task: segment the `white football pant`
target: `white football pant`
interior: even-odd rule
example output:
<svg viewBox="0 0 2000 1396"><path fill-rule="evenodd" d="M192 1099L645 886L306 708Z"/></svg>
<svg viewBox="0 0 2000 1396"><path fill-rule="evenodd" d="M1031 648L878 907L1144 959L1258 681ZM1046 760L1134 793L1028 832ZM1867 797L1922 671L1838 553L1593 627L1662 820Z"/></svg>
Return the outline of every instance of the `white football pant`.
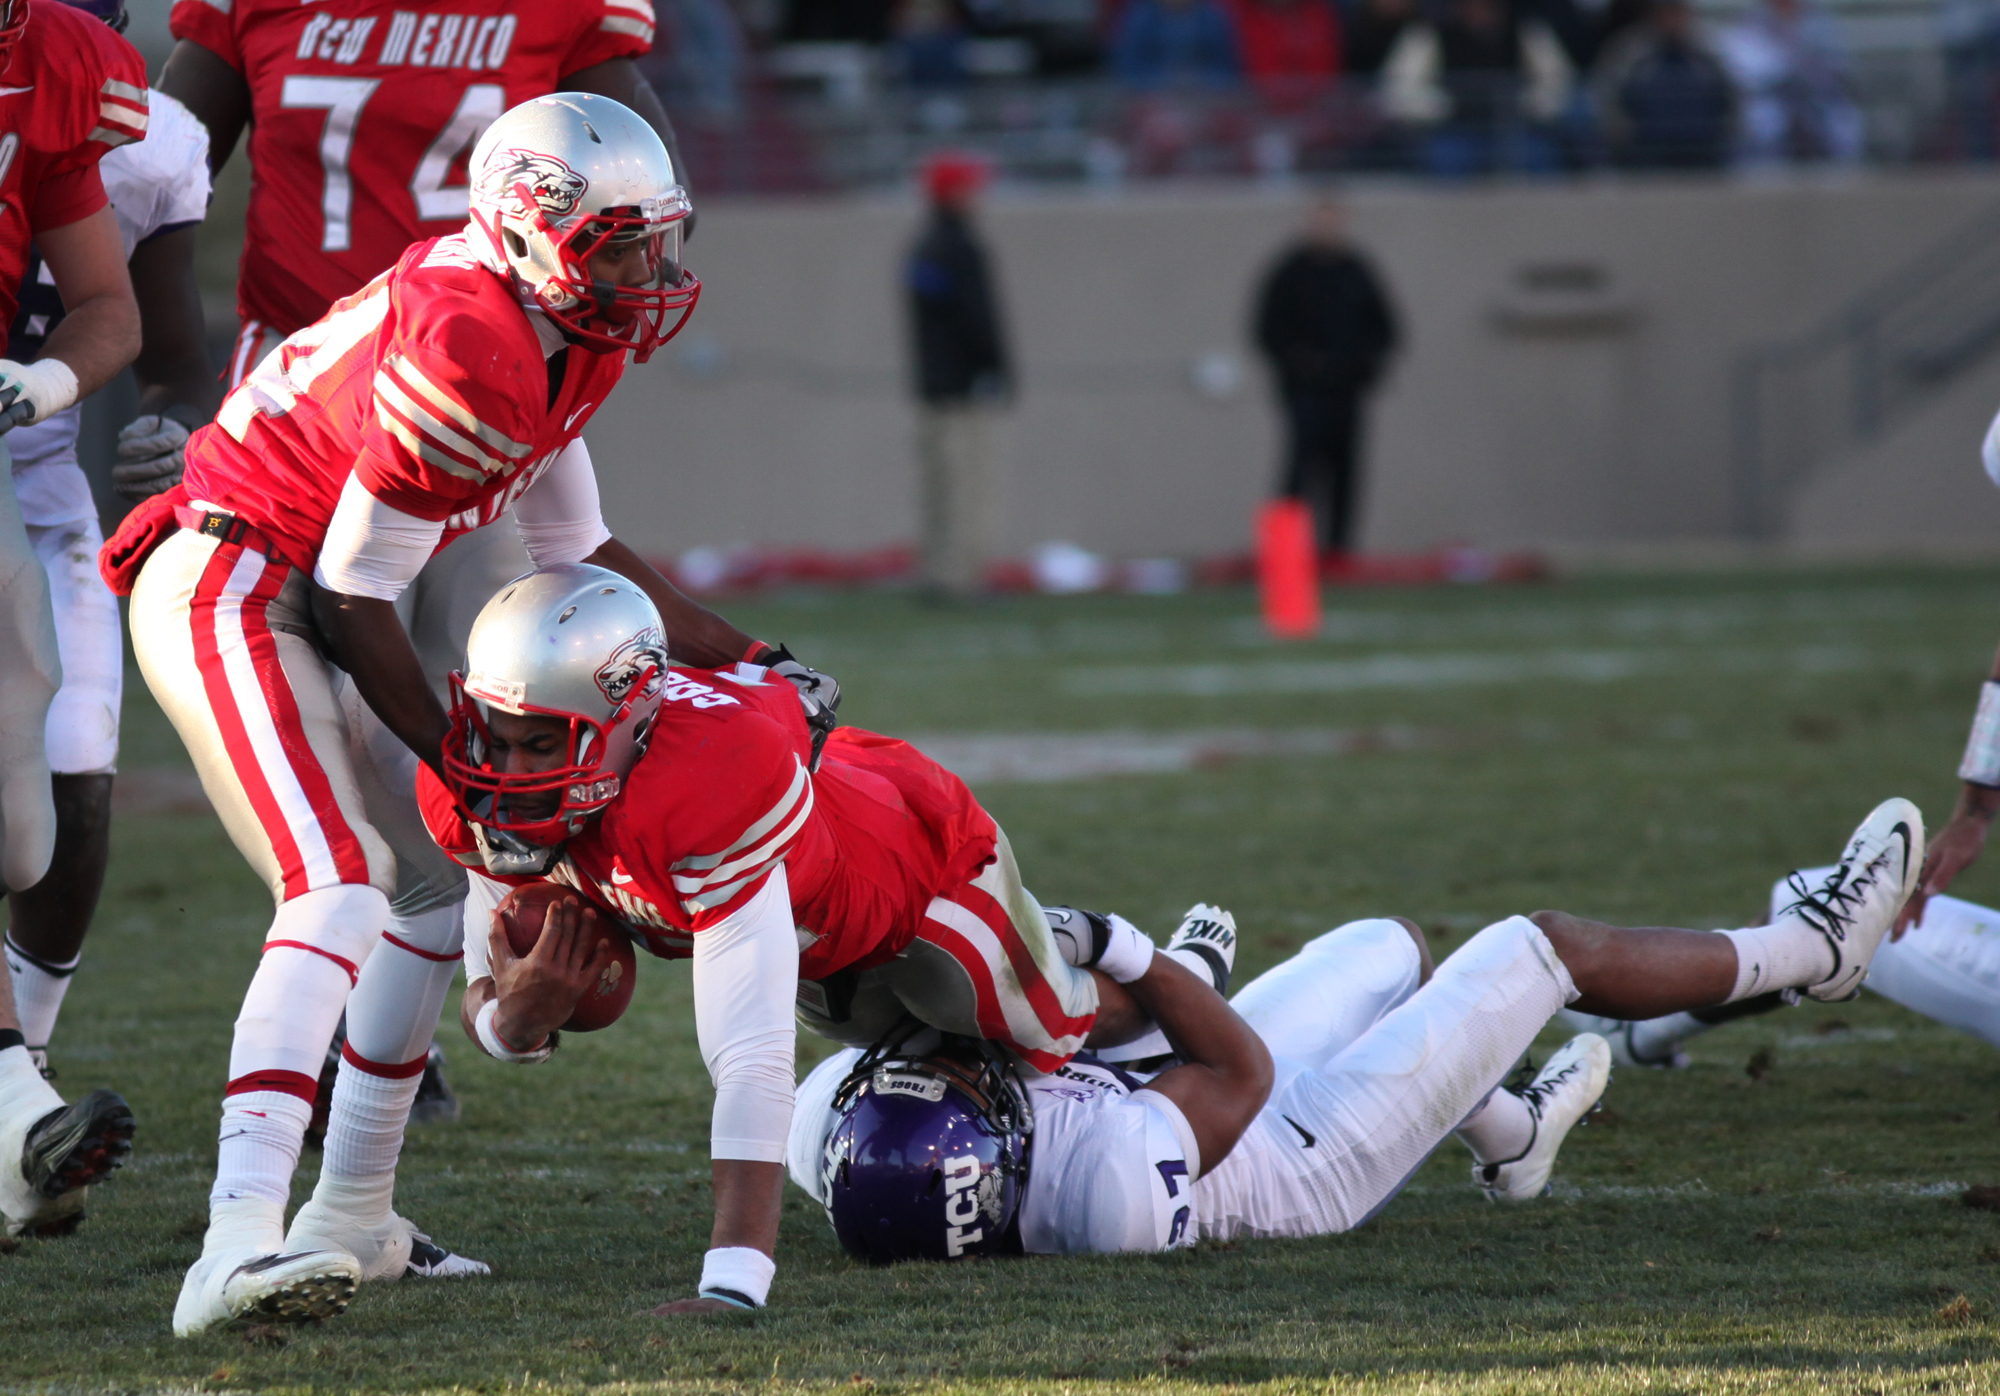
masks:
<svg viewBox="0 0 2000 1396"><path fill-rule="evenodd" d="M0 437L0 879L8 888L25 889L39 882L47 870L55 847L56 823L46 743L48 710L63 678L46 573L29 540L13 484L10 458Z"/></svg>

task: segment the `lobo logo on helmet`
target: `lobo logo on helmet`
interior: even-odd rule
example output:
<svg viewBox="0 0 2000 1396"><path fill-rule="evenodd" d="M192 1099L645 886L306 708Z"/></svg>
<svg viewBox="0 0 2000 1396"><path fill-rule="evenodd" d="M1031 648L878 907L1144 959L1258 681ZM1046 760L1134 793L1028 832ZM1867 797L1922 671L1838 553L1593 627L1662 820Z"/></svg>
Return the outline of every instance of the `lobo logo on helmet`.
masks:
<svg viewBox="0 0 2000 1396"><path fill-rule="evenodd" d="M984 1228L975 1225L983 1215L996 1222L1001 1214L1000 1180L997 1174L982 1173L976 1154L946 1158L942 1167L946 1193L945 1216L947 1222L946 1239L947 1255L952 1258L963 1256L966 1247L984 1239Z"/></svg>
<svg viewBox="0 0 2000 1396"><path fill-rule="evenodd" d="M482 197L498 202L518 185L525 184L541 209L553 219L565 217L575 209L589 187L588 180L560 160L542 153L515 148L500 152L490 158L483 173L480 192Z"/></svg>
<svg viewBox="0 0 2000 1396"><path fill-rule="evenodd" d="M594 674L595 683L611 703L623 703L643 675L647 677L646 687L639 697L649 698L658 692L662 683L666 662L665 643L658 628L649 628L625 640Z"/></svg>

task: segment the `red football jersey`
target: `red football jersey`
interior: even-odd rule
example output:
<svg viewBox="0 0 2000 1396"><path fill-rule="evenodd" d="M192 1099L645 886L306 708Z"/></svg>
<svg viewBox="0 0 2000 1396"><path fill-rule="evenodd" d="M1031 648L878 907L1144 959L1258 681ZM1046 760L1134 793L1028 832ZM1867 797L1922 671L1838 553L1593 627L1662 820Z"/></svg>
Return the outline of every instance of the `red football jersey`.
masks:
<svg viewBox="0 0 2000 1396"><path fill-rule="evenodd" d="M238 288L239 315L285 336L320 319L335 300L350 295L394 263L411 242L453 231L468 218L466 160L477 137L501 113L524 100L559 90L562 79L599 63L649 52L655 19L649 0L402 0L402 6L375 0L176 0L171 12L171 33L211 51L242 75L251 93L253 178Z"/></svg>
<svg viewBox="0 0 2000 1396"><path fill-rule="evenodd" d="M548 879L572 886L641 936L650 953L671 959L692 954L692 937L756 896L773 868L783 862L801 945L801 976L810 979L887 960L908 945L933 897L972 878L996 853L996 826L959 779L904 742L846 726L829 735L818 772L807 774L811 743L795 688L755 665L729 670L672 670L653 735L624 789L604 814L567 843ZM443 784L425 767L419 769L419 793L428 825L441 846L472 868L484 868Z"/></svg>
<svg viewBox="0 0 2000 1396"><path fill-rule="evenodd" d="M195 433L187 446L185 484L189 499L231 512L269 535L279 556L301 570L311 572L349 473L375 497L407 514L446 523L439 547L500 517L582 430L621 376L628 356L567 346L546 362L536 328L507 282L478 262L461 234L416 245L388 272L334 307L324 319L291 337L226 398L214 422ZM549 384L559 371L562 385L551 402Z"/></svg>
<svg viewBox="0 0 2000 1396"><path fill-rule="evenodd" d="M134 48L97 18L52 0L30 0L28 27L0 75L0 324L12 324L34 234L88 217L107 205L97 164L109 149L144 137L147 121L147 78L144 62Z"/></svg>

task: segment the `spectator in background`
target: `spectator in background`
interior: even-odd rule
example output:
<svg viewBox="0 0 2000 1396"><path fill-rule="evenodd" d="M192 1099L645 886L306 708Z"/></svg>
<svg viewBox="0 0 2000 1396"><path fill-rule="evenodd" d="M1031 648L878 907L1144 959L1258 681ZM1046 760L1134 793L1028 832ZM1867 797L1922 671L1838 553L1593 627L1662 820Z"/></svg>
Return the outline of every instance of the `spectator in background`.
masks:
<svg viewBox="0 0 2000 1396"><path fill-rule="evenodd" d="M688 111L700 126L735 126L742 116L742 89L746 59L745 35L727 0L664 0L656 9L670 61L668 91L677 109Z"/></svg>
<svg viewBox="0 0 2000 1396"><path fill-rule="evenodd" d="M849 42L882 43L890 37L893 0L790 0L782 30L783 39L789 42Z"/></svg>
<svg viewBox="0 0 2000 1396"><path fill-rule="evenodd" d="M994 418L1011 395L1011 374L988 257L971 223L974 202L988 175L984 163L965 154L945 153L933 158L924 175L930 207L929 223L909 256L906 273L919 418L920 511L922 584L934 598L961 597L977 593L997 540L993 474Z"/></svg>
<svg viewBox="0 0 2000 1396"><path fill-rule="evenodd" d="M1962 158L1990 162L2000 151L2000 69L2000 15L1993 0L1942 0L1936 14L1936 32L1945 64L1946 96L1953 142L1951 153Z"/></svg>
<svg viewBox="0 0 2000 1396"><path fill-rule="evenodd" d="M894 21L894 51L903 80L914 88L949 89L964 86L968 76L964 65L964 48L968 35L963 19L953 0L901 0Z"/></svg>
<svg viewBox="0 0 2000 1396"><path fill-rule="evenodd" d="M1241 70L1237 41L1229 17L1214 0L1127 0L1119 17L1112 43L1111 61L1116 77L1133 90L1147 91L1169 88L1219 88L1236 84Z"/></svg>
<svg viewBox="0 0 2000 1396"><path fill-rule="evenodd" d="M1727 162L1734 128L1735 98L1729 75L1718 57L1700 40L1689 0L1653 0L1648 16L1614 42L1603 56L1598 79L1604 135L1614 163L1627 168L1678 169L1715 168Z"/></svg>
<svg viewBox="0 0 2000 1396"><path fill-rule="evenodd" d="M1418 18L1417 0L1360 0L1346 20L1343 37L1343 69L1349 75L1372 78L1377 75L1406 28Z"/></svg>
<svg viewBox="0 0 2000 1396"><path fill-rule="evenodd" d="M1341 69L1341 27L1330 0L1236 0L1233 13L1244 73L1268 100L1284 107L1310 101L1326 92Z"/></svg>
<svg viewBox="0 0 2000 1396"><path fill-rule="evenodd" d="M1503 169L1550 171L1560 166L1560 152L1548 128L1565 111L1571 84L1571 64L1547 22L1520 14L1504 0L1452 0L1442 19L1407 25L1384 63L1381 84L1383 106L1395 119L1431 127L1424 143L1426 163L1434 173L1463 176Z"/></svg>
<svg viewBox="0 0 2000 1396"><path fill-rule="evenodd" d="M1263 280L1255 308L1254 339L1269 361L1285 418L1287 438L1279 495L1303 500L1315 513L1321 550L1329 558L1345 552L1351 545L1356 514L1362 398L1379 378L1399 339L1395 314L1376 274L1348 241L1344 211L1330 199L1315 206L1302 239L1279 258Z"/></svg>
<svg viewBox="0 0 2000 1396"><path fill-rule="evenodd" d="M1745 17L1721 32L1720 54L1736 84L1741 102L1740 149L1744 159L1753 163L1823 159L1839 163L1857 162L1863 154L1865 132L1862 115L1851 97L1848 59L1829 18L1801 0L1760 0Z"/></svg>

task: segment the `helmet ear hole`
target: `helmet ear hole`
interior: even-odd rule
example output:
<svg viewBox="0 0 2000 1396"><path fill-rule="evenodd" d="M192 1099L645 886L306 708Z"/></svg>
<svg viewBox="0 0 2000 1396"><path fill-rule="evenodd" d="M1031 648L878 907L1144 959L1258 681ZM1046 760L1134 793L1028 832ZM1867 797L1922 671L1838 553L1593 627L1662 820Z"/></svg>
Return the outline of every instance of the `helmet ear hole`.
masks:
<svg viewBox="0 0 2000 1396"><path fill-rule="evenodd" d="M511 255L518 258L526 258L528 250L525 240L516 232L512 229L503 227L501 233Z"/></svg>

